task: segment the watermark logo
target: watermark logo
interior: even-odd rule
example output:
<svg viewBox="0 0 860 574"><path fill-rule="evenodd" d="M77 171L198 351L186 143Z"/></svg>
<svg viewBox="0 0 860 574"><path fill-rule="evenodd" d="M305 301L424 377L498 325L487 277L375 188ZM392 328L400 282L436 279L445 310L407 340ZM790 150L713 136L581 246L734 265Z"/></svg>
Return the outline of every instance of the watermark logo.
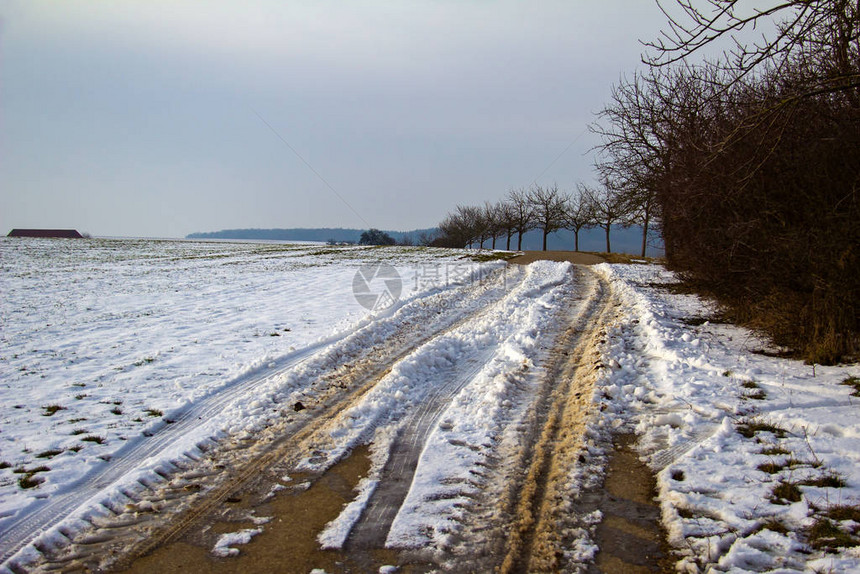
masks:
<svg viewBox="0 0 860 574"><path fill-rule="evenodd" d="M368 310L375 311L386 309L392 306L398 301L402 291L402 280L397 270L390 264L376 262L363 265L359 268L354 276L352 286L353 294L357 302Z"/></svg>
<svg viewBox="0 0 860 574"><path fill-rule="evenodd" d="M400 272L389 263L371 262L360 266L353 277L352 288L353 294L358 304L371 311L380 311L391 307L401 299L404 288L411 289L407 296L422 294L422 304L436 304L440 309L455 308L480 308L501 297L507 290L507 267L462 262L422 263L407 270L402 268ZM444 292L453 287L458 288L470 287L462 291L456 291L457 295L445 297Z"/></svg>

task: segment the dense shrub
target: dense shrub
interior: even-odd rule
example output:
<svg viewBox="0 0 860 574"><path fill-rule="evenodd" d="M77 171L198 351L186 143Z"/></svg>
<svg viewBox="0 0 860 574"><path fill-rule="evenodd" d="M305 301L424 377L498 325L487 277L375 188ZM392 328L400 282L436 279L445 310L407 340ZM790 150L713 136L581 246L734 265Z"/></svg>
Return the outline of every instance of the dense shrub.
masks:
<svg viewBox="0 0 860 574"><path fill-rule="evenodd" d="M797 349L809 361L829 363L856 352L860 310L860 206L857 195L860 184L860 110L846 98L831 94L790 100L779 92L759 101L754 93L744 95L749 99L724 109L734 122L712 128L711 139L695 153L684 153L675 166L675 173L684 177L666 177L657 194L663 217L663 230L668 262L688 278L719 298L738 319L771 333L776 343Z"/></svg>
<svg viewBox="0 0 860 574"><path fill-rule="evenodd" d="M634 198L654 198L669 264L696 287L716 297L736 319L769 333L777 344L789 347L810 362L832 363L860 352L860 204L860 4L843 0L816 2L789 0L773 11L749 11L750 3L707 0L703 8L678 0L690 22L671 20L670 33L650 45L657 54L644 60L651 65L648 71L616 86L595 130L604 137L598 168L608 185ZM692 64L684 60L705 45L750 24L781 15L775 38L750 46L738 42L734 51L716 62Z"/></svg>

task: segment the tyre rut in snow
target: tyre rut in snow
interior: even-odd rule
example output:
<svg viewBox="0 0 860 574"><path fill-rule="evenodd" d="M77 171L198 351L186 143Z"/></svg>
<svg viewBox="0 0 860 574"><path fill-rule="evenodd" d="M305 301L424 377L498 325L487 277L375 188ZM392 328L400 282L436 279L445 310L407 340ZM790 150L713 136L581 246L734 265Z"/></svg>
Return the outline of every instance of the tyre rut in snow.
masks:
<svg viewBox="0 0 860 574"><path fill-rule="evenodd" d="M529 433L535 440L532 446L524 449L520 458L520 467L528 470L524 478L511 484L503 503L509 510L501 514L509 518L510 529L497 540L504 546L504 558L497 571L504 573L543 571L564 571L566 550L572 541L567 536L575 520L565 509L569 505L568 478L581 451L587 417L593 406L593 385L599 357L597 347L613 307L607 284L597 278L593 272L580 267L578 271L582 282L589 285L589 294L579 307L568 328L558 341L546 366L546 378L532 414Z"/></svg>
<svg viewBox="0 0 860 574"><path fill-rule="evenodd" d="M426 440L445 408L459 391L474 378L492 354L491 350L486 350L481 354L467 358L446 373L447 383L434 389L408 418L393 444L386 464L382 471L379 483L362 514L360 521L353 527L345 547L346 552L361 551L384 547L391 526L408 492Z"/></svg>
<svg viewBox="0 0 860 574"><path fill-rule="evenodd" d="M461 533L467 543L449 554L440 547L431 558L416 547L407 552L417 561L430 560L452 571L497 571L508 572L555 571L563 561L563 550L572 542L570 532L573 526L560 511L569 501L567 478L581 451L586 420L593 406L592 391L599 355L598 346L605 324L614 309L608 286L587 268L574 268L569 300L558 312L556 336L545 335L551 347L543 362L539 388L531 401L532 406L521 425L520 450L505 455L494 448L490 458L500 463L494 485L490 485L468 514ZM499 349L492 347L470 356L440 378L448 381L414 412L409 415L391 448L374 490L343 548L352 558L391 544L390 530L410 489L429 434L452 399ZM470 551L458 552L470 545L483 551L483 556L476 560Z"/></svg>
<svg viewBox="0 0 860 574"><path fill-rule="evenodd" d="M252 437L222 439L197 457L189 454L167 465L154 482L142 480L143 490L136 492L121 491L128 503L124 507L107 504L108 516L85 520L90 526L68 536L70 543L58 548L36 543L44 564L101 568L107 565L117 566L115 555L123 563L177 537L190 526L221 506L232 494L265 475L272 466L287 467L305 456L318 435L324 434L328 424L375 385L397 361L425 342L462 324L501 296L522 277L498 274L482 285L470 285L454 290L463 304L446 312L436 311L434 296L414 302L403 319L389 318L394 325L371 338L371 344L356 344L347 337L336 342L324 351L338 357L317 375L315 381L317 405L296 415L297 421L278 421ZM141 460L141 451L151 457L181 436L183 431L201 417L214 415L228 403L267 379L298 365L322 346L317 345L251 377L234 385L226 392L196 406L162 433L140 443L110 464L105 471L90 477L78 487L20 519L2 545L4 561L70 512L85 499L95 495L105 486L133 469L135 461ZM138 511L153 506L159 507L158 514ZM5 565L15 569L15 561L9 559Z"/></svg>
<svg viewBox="0 0 860 574"><path fill-rule="evenodd" d="M239 470L233 477L164 530L149 538L143 546L135 549L134 555L141 555L176 538L192 525L217 509L234 493L248 487L251 482L263 476L274 466L292 471L307 454L315 451L315 445L325 440L331 426L345 411L358 402L386 375L397 362L423 344L470 321L476 315L483 313L493 301L503 296L511 286L520 281L521 277L510 277L503 273L495 277L490 285L473 286L464 294L462 304L450 312L428 321L410 321L406 328L370 350L371 358L363 357L352 371L329 373L349 390L322 408L300 429L287 432L276 427L268 433L279 436L275 445L270 447L261 455L257 455L242 464ZM312 482L325 471L326 467L317 473L312 473L306 478ZM338 460L329 460L329 466Z"/></svg>
<svg viewBox="0 0 860 574"><path fill-rule="evenodd" d="M420 388L391 418L398 433L393 439L383 435L377 447L386 454L381 465L371 476L373 486L358 497L362 502L342 514L343 521L332 525L321 537L327 548L343 548L351 557L381 548L415 549L425 544L428 537L444 536L459 518L461 511L480 488L477 467L493 456L495 436L518 394L522 375L546 330L554 333L558 320L557 304L573 286L571 267L539 266L527 269L528 278L497 306L473 317L466 323L419 347L400 367L407 370L409 386ZM439 467L446 454L458 462L447 471ZM433 517L434 500L445 517L437 521ZM445 543L437 538L433 546L442 552ZM422 523L422 515L435 524ZM444 413L447 421L437 425Z"/></svg>

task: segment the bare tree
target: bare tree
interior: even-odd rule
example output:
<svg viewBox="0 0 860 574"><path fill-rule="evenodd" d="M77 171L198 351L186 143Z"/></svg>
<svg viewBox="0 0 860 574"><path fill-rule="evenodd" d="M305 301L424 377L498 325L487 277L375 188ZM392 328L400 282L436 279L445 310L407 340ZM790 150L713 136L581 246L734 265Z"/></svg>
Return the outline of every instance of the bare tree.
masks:
<svg viewBox="0 0 860 574"><path fill-rule="evenodd" d="M481 208L470 206L458 205L452 213L447 214L438 226L441 236L432 240L433 245L456 247L470 247L476 242L482 243L486 233L485 224Z"/></svg>
<svg viewBox="0 0 860 574"><path fill-rule="evenodd" d="M599 189L583 186L583 191L593 213L595 223L605 231L606 247L606 252L611 253L610 232L613 225L623 225L626 221L627 213L622 196L604 185Z"/></svg>
<svg viewBox="0 0 860 574"><path fill-rule="evenodd" d="M621 199L624 204L624 210L627 215L626 224L631 225L640 225L642 230L641 247L641 256L646 257L649 235L653 230L656 221L659 230L659 204L657 200L657 188L650 185L644 185L640 187L622 188Z"/></svg>
<svg viewBox="0 0 860 574"><path fill-rule="evenodd" d="M565 205L567 200L566 196L560 192L556 184L546 188L539 186L532 187L528 194L528 200L531 205L537 227L541 229L543 234L543 251L547 251L547 238L549 234L559 229L564 225L566 213Z"/></svg>
<svg viewBox="0 0 860 574"><path fill-rule="evenodd" d="M487 230L487 234L491 239L491 249L496 250L496 239L505 232L500 209L500 204L496 203L485 202L482 212Z"/></svg>
<svg viewBox="0 0 860 574"><path fill-rule="evenodd" d="M535 227L534 218L534 214L528 193L521 189L519 190L511 190L508 194L508 202L512 209L512 224L514 231L518 234L517 248L518 252L522 250L522 235Z"/></svg>
<svg viewBox="0 0 860 574"><path fill-rule="evenodd" d="M397 245L402 246L414 246L415 242L412 235L407 233L402 236L400 240L397 241Z"/></svg>
<svg viewBox="0 0 860 574"><path fill-rule="evenodd" d="M581 183L577 185L577 192L569 198L565 206L565 216L562 228L574 231L574 250L579 252L579 231L595 225L595 218L592 206L587 195L587 189Z"/></svg>
<svg viewBox="0 0 860 574"><path fill-rule="evenodd" d="M720 73L716 70L698 70L695 74L691 68L679 67L671 69L652 69L643 74L634 74L632 79L625 78L612 89L610 101L599 114L599 120L590 126L591 131L601 136L602 142L597 148L599 153L595 164L601 179L620 194L634 220L643 226L642 253L644 257L650 225L660 217L657 193L674 167L679 149L677 145L679 127L685 124L687 134L704 133L711 127L706 124L715 119L707 115L701 104L703 94L702 85L719 86Z"/></svg>
<svg viewBox="0 0 860 574"><path fill-rule="evenodd" d="M456 209L464 229L464 233L469 237L467 243L471 248L474 243L478 243L478 248L482 248L486 238L487 230L486 221L481 208L474 206L468 206L458 205Z"/></svg>
<svg viewBox="0 0 860 574"><path fill-rule="evenodd" d="M736 316L768 331L778 344L796 345L810 361L835 361L860 349L860 314L855 302L860 300L860 265L858 225L857 175L860 171L860 22L860 3L855 0L777 0L763 5L752 0L664 0L680 10L665 10L670 24L643 59L651 68L616 87L597 130L603 138L598 165L602 190L593 192L609 242L609 226L624 222L623 211L633 211L644 227L659 222L669 264L716 296ZM692 61L704 48L726 39L735 43L721 58L704 64ZM775 25L757 44L735 40L736 31L766 23ZM623 199L624 210L611 205Z"/></svg>
<svg viewBox="0 0 860 574"><path fill-rule="evenodd" d="M418 245L426 247L432 245L438 238L439 234L434 232L421 232L418 236Z"/></svg>
<svg viewBox="0 0 860 574"><path fill-rule="evenodd" d="M469 238L463 221L459 214L455 213L448 213L438 225L440 233L440 237L435 238L429 243L435 246L463 248L468 244Z"/></svg>
<svg viewBox="0 0 860 574"><path fill-rule="evenodd" d="M645 43L651 52L643 56L643 62L652 67L672 66L700 52L703 48L725 39L731 42L732 47L728 49L719 65L732 73L733 80L723 86L727 88L746 77L760 74L763 69L782 70L791 62L812 61L822 71L813 82L798 86L794 97L808 97L823 93L844 92L852 93L860 86L860 72L856 59L858 38L860 34L860 3L855 0L781 0L764 7L751 0L674 0L680 14L674 17L658 0L658 4L668 20L668 27L657 40ZM775 32L752 44L739 41L734 35L746 28L754 29L764 24L775 24ZM858 95L854 92L852 96L858 104Z"/></svg>
<svg viewBox="0 0 860 574"><path fill-rule="evenodd" d="M497 215L499 219L499 224L500 230L506 237L506 250L510 251L512 237L516 231L516 211L513 205L507 201L501 201L496 204Z"/></svg>

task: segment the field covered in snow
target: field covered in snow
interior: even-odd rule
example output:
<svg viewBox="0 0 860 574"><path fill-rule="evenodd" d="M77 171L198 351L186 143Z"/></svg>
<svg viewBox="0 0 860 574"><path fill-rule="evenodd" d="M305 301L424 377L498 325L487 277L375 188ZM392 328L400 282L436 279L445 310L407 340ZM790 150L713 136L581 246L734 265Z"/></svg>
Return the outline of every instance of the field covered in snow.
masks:
<svg viewBox="0 0 860 574"><path fill-rule="evenodd" d="M602 265L574 274L568 264L540 262L523 269L496 261L476 265L466 251L257 243L99 239L80 241L3 238L0 247L0 558L24 564L39 557L31 542L66 545L92 516L120 511L179 457L195 463L202 454L199 445L228 436L254 436L298 401L320 401L351 364L380 362L391 367L361 396L331 418L302 467L322 473L357 445L371 442L371 472L360 483L354 500L317 538L326 547L341 548L376 490L404 500L388 531L363 533L365 540L398 548L455 546L457 530L468 519L465 501L480 496L483 484L473 471L517 441L516 429L533 402L547 349L565 326L562 312L586 305L585 299L610 297L619 302L613 322L603 325L601 367L588 426L587 455L568 477L570 498L598 483L612 433L630 430L640 435L640 452L657 474L662 517L682 571L771 572L860 572L860 552L853 546L860 530L860 397L860 367L815 367L758 353L768 345L746 330L713 321L714 310L696 297L673 291L673 275L654 265ZM404 437L420 446L404 453L414 457L415 473L403 487L380 484ZM223 535L211 548L216 556L233 556L267 527L262 516L257 527ZM593 556L592 529L584 528L574 551L580 567ZM314 414L288 412L300 422Z"/></svg>
<svg viewBox="0 0 860 574"><path fill-rule="evenodd" d="M476 266L462 252L400 248L337 247L286 244L97 239L78 241L0 239L0 437L0 532L24 509L33 509L104 467L149 436L155 435L196 406L283 364L306 358L325 346L391 314L410 301L472 281ZM357 269L365 263L393 265L400 273L396 303L369 312L353 295ZM237 396L241 409L218 408L218 420L202 421L173 446L170 457L214 433L237 431L256 423L248 396ZM504 265L497 262L482 265L481 270Z"/></svg>

